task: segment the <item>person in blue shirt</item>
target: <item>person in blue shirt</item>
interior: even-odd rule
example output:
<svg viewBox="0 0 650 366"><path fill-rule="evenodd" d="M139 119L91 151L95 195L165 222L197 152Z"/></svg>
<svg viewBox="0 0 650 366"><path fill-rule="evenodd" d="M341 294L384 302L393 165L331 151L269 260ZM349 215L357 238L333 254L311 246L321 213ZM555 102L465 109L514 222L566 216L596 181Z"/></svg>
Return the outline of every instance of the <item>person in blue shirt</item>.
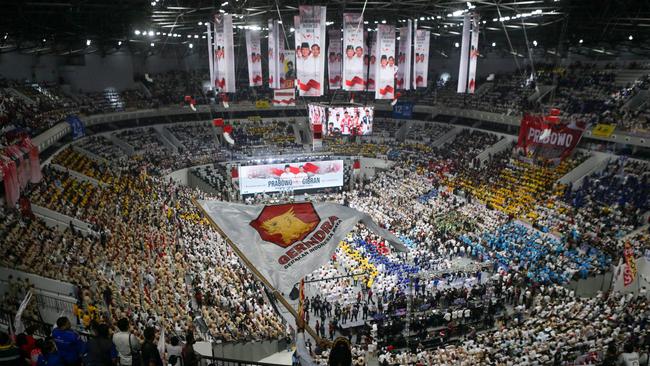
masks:
<svg viewBox="0 0 650 366"><path fill-rule="evenodd" d="M84 342L76 332L71 329L71 323L67 317L60 317L57 321L57 327L52 332L52 336L58 350L59 354L67 366L75 366L81 364L81 356L85 347Z"/></svg>
<svg viewBox="0 0 650 366"><path fill-rule="evenodd" d="M42 348L43 353L39 356L36 365L39 366L66 366L59 352L58 352L54 342L51 337L45 338L43 349Z"/></svg>

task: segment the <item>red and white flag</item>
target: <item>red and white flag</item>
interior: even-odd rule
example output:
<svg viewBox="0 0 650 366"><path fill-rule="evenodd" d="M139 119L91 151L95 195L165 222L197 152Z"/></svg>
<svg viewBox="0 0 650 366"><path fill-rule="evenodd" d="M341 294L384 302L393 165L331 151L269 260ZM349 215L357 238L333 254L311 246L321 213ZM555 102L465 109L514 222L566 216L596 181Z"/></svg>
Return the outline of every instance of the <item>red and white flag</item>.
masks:
<svg viewBox="0 0 650 366"><path fill-rule="evenodd" d="M470 14L468 13L464 15L463 20L462 40L460 54L459 74L457 88L457 93L465 93L467 90L468 68L469 47L470 39Z"/></svg>
<svg viewBox="0 0 650 366"><path fill-rule="evenodd" d="M395 27L391 25L379 24L377 27L376 60L375 73L376 77L375 84L375 99L394 99L395 87L395 77L397 70L397 66L395 62Z"/></svg>
<svg viewBox="0 0 650 366"><path fill-rule="evenodd" d="M471 20L471 40L469 58L469 66L468 83L468 87L467 92L471 94L475 93L476 81L477 62L479 54L478 52L479 30L479 16L477 13L473 13Z"/></svg>
<svg viewBox="0 0 650 366"><path fill-rule="evenodd" d="M343 13L343 45L345 49L343 57L343 89L350 91L362 91L365 89L366 79L364 63L365 45L364 39L363 16L359 13Z"/></svg>
<svg viewBox="0 0 650 366"><path fill-rule="evenodd" d="M412 21L409 19L406 27L399 28L399 33L400 35L398 51L397 62L398 67L396 79L396 88L399 89L409 90L411 85L410 81L411 79L411 55L412 33Z"/></svg>
<svg viewBox="0 0 650 366"><path fill-rule="evenodd" d="M281 42L279 32L280 26L277 20L268 20L268 51L269 73L268 85L272 89L277 89L281 87L280 82L280 74L281 66L279 61L280 49L279 43Z"/></svg>
<svg viewBox="0 0 650 366"><path fill-rule="evenodd" d="M369 55L369 62L367 67L368 71L367 91L373 91L375 87L376 63L377 63L376 48L376 37L375 33L368 34L370 40Z"/></svg>
<svg viewBox="0 0 650 366"><path fill-rule="evenodd" d="M297 75L299 94L301 96L322 96L324 91L325 63L325 57L321 50L325 43L326 37L326 7L322 6L300 6L298 19L294 18L296 50Z"/></svg>
<svg viewBox="0 0 650 366"><path fill-rule="evenodd" d="M288 106L295 106L295 88L288 88L286 89L274 89L274 97L272 102L273 106L277 107Z"/></svg>
<svg viewBox="0 0 650 366"><path fill-rule="evenodd" d="M331 203L314 203L308 202L261 206L262 205L248 205L217 201L197 200L198 204L209 217L232 242L236 248L239 255L276 289L287 294L304 277L328 262L343 238L361 221L368 229L391 243L398 251L406 251L406 247L395 235L380 227L366 214L342 205Z"/></svg>
<svg viewBox="0 0 650 366"><path fill-rule="evenodd" d="M260 33L254 30L246 30L245 36L246 42L248 64L249 86L254 87L263 85L262 70L261 60L262 58L261 54Z"/></svg>

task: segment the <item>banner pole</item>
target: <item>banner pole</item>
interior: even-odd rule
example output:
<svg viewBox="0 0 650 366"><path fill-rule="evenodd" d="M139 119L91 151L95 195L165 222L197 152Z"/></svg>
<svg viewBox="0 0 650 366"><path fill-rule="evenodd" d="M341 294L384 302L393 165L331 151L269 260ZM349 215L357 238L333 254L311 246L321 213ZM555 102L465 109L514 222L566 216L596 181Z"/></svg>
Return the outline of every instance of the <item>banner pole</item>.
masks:
<svg viewBox="0 0 650 366"><path fill-rule="evenodd" d="M298 314L294 308L289 303L279 291L274 288L271 284L253 265L232 241L203 208L196 200L193 196L191 200L199 209L207 219L210 224L225 240L228 244L254 275L269 288L274 295L291 314L298 321ZM314 339L317 343L321 343L321 339L310 325L305 322L303 322L305 329Z"/></svg>

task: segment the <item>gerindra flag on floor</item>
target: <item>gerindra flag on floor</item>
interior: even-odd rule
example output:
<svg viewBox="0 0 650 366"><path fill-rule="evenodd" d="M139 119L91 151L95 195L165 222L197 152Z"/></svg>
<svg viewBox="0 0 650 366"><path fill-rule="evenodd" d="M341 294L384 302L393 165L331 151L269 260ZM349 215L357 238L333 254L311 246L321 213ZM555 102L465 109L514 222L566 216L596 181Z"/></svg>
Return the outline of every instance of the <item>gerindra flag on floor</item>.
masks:
<svg viewBox="0 0 650 366"><path fill-rule="evenodd" d="M366 214L345 206L331 203L313 203L309 202L272 205L246 205L220 201L198 200L197 202L236 247L250 264L279 291L287 293L305 276L325 264L331 258L340 242L354 227L360 221L371 231L392 243L396 250L405 252L406 248L396 236L379 226Z"/></svg>

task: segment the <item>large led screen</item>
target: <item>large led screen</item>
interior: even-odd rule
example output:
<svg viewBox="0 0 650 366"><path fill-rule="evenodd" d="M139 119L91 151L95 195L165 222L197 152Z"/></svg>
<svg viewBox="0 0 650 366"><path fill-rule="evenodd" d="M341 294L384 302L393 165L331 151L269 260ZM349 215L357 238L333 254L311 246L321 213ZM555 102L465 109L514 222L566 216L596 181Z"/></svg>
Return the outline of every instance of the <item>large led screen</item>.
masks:
<svg viewBox="0 0 650 366"><path fill-rule="evenodd" d="M343 160L301 162L273 164L250 166L239 166L239 185L241 194L271 193L271 192L303 190L332 187L339 187L343 185Z"/></svg>
<svg viewBox="0 0 650 366"><path fill-rule="evenodd" d="M350 107L328 107L328 115L327 122L323 131L325 135L347 135L354 136L369 135L372 133L372 129L374 113L374 107L352 106Z"/></svg>

